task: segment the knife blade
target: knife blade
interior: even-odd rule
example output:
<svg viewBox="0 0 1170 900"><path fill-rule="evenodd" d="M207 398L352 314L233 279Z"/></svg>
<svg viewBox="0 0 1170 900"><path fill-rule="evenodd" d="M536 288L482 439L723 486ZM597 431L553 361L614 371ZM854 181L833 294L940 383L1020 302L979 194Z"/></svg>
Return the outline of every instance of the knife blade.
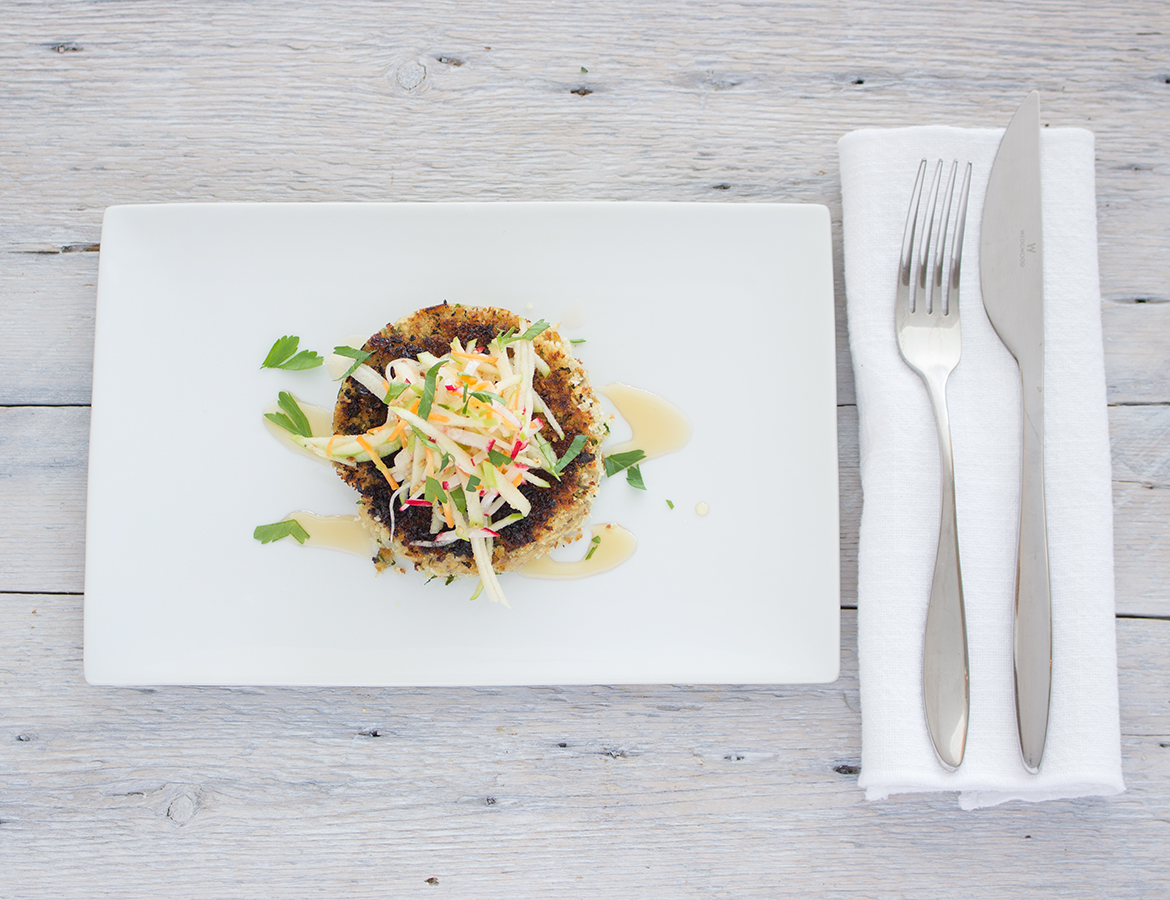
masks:
<svg viewBox="0 0 1170 900"><path fill-rule="evenodd" d="M1044 437L1043 239L1042 235L1039 94L1034 91L1023 101L1004 134L991 171L982 218L980 248L980 280L985 310L998 336L1017 361L1021 378L1023 422L1020 510L1013 631L1016 711L1020 748L1027 770L1037 772L1045 749L1051 687L1051 609L1043 469Z"/></svg>

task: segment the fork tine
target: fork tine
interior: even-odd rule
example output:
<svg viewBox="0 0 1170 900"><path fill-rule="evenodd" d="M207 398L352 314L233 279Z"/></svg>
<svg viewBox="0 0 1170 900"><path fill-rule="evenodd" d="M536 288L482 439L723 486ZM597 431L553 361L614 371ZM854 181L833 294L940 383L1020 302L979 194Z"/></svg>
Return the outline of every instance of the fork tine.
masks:
<svg viewBox="0 0 1170 900"><path fill-rule="evenodd" d="M939 312L944 315L949 314L951 308L949 304L943 309L943 265L946 240L949 225L952 199L958 164L957 160L952 163L946 187L942 195L942 202L941 227L936 246L933 271L931 292L928 297L929 308L933 312ZM938 164L942 166L942 159ZM933 212L937 214L937 208Z"/></svg>
<svg viewBox="0 0 1170 900"><path fill-rule="evenodd" d="M919 167L907 215L899 267L897 300L899 305L909 310L910 286L913 255L913 247L917 223L920 196L927 164L927 160L923 158Z"/></svg>
<svg viewBox="0 0 1170 900"><path fill-rule="evenodd" d="M947 295L947 310L958 310L960 275L965 224L968 196L972 171L972 166L969 162L966 168L962 185L960 191L959 205L956 216L956 227L951 256Z"/></svg>
<svg viewBox="0 0 1170 900"><path fill-rule="evenodd" d="M918 267L915 279L912 313L929 312L926 302L926 290L929 255L929 249L934 223L934 213L943 162L939 160L933 176L929 198L926 202L925 209L929 211L929 218L925 220L925 228L921 241L918 257ZM919 215L923 210L920 204Z"/></svg>

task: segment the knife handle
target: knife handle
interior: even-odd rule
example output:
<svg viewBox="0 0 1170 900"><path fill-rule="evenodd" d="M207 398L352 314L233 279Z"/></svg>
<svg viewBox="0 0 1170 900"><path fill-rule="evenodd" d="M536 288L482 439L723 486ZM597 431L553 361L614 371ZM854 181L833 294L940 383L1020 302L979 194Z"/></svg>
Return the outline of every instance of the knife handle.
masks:
<svg viewBox="0 0 1170 900"><path fill-rule="evenodd" d="M927 384L935 410L939 438L942 500L939 537L925 629L923 667L923 697L928 728L939 760L949 769L958 768L964 756L969 714L968 654L957 529L953 460L948 416L945 399L946 380L927 379Z"/></svg>
<svg viewBox="0 0 1170 900"><path fill-rule="evenodd" d="M1017 722L1023 762L1029 771L1035 773L1038 769L1044 752L1049 713L1052 647L1051 630L1051 608L1044 486L1043 374L1022 373L1023 420L1021 500L1014 617L1014 666Z"/></svg>

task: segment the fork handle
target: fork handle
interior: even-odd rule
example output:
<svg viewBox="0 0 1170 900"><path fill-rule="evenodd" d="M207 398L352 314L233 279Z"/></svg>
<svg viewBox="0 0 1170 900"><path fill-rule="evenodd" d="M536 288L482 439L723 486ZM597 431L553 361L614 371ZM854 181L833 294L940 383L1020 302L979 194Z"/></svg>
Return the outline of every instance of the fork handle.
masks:
<svg viewBox="0 0 1170 900"><path fill-rule="evenodd" d="M969 711L968 660L964 606L958 544L953 462L946 398L946 377L927 381L938 427L942 497L939 538L924 637L923 690L926 717L933 744L940 760L950 769L958 767L964 757Z"/></svg>

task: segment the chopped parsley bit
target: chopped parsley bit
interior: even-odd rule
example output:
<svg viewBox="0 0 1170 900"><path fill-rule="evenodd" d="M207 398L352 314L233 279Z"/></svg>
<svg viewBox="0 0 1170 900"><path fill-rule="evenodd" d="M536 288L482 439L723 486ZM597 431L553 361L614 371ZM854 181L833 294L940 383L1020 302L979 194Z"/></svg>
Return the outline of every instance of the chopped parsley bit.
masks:
<svg viewBox="0 0 1170 900"><path fill-rule="evenodd" d="M569 463L579 455L586 442L586 436L578 434L573 440L563 456L554 464L554 469L553 474L559 475Z"/></svg>
<svg viewBox="0 0 1170 900"><path fill-rule="evenodd" d="M668 499L664 502L666 502L668 506L672 511L674 509L674 505L672 501Z"/></svg>
<svg viewBox="0 0 1170 900"><path fill-rule="evenodd" d="M496 341L501 350L509 344L518 341L532 341L540 334L551 327L551 324L542 319L530 326L522 335L516 335L516 328L511 328L497 336Z"/></svg>
<svg viewBox="0 0 1170 900"><path fill-rule="evenodd" d="M430 476L426 478L424 494L426 500L432 503L445 503L448 498L441 484L434 478Z"/></svg>
<svg viewBox="0 0 1170 900"><path fill-rule="evenodd" d="M311 429L307 418L291 394L281 391L278 396L278 404L285 414L277 413L266 413L264 417L293 434L305 437L312 437Z"/></svg>
<svg viewBox="0 0 1170 900"><path fill-rule="evenodd" d="M457 577L456 575L448 575L445 580L445 585L449 585L455 581Z"/></svg>
<svg viewBox="0 0 1170 900"><path fill-rule="evenodd" d="M569 339L571 344L581 344L586 342L586 339L582 338Z"/></svg>
<svg viewBox="0 0 1170 900"><path fill-rule="evenodd" d="M367 352L350 347L346 345L334 347L334 354L353 359L355 361L349 368L338 380L342 380L348 377L356 371L358 367L364 363L370 358L372 354Z"/></svg>
<svg viewBox="0 0 1170 900"><path fill-rule="evenodd" d="M323 358L319 356L313 351L302 351L298 354L299 336L282 336L273 345L261 366L263 368L276 368L288 370L303 370L317 367L323 365Z"/></svg>
<svg viewBox="0 0 1170 900"><path fill-rule="evenodd" d="M467 488L470 490L473 490L477 488L481 482L477 476L473 475L468 478Z"/></svg>
<svg viewBox="0 0 1170 900"><path fill-rule="evenodd" d="M580 68L581 73L588 73L588 69L586 67L582 66Z"/></svg>
<svg viewBox="0 0 1170 900"><path fill-rule="evenodd" d="M639 466L635 465L627 468L627 482L633 487L640 490L646 490Z"/></svg>
<svg viewBox="0 0 1170 900"><path fill-rule="evenodd" d="M416 430L414 431L414 437L428 447L437 452L443 452L439 445L429 436Z"/></svg>
<svg viewBox="0 0 1170 900"><path fill-rule="evenodd" d="M639 449L611 455L604 458L605 475L610 477L637 464L645 458L645 452Z"/></svg>
<svg viewBox="0 0 1170 900"><path fill-rule="evenodd" d="M510 462L510 457L506 454L500 452L493 448L488 450L489 461L496 467L501 467Z"/></svg>
<svg viewBox="0 0 1170 900"><path fill-rule="evenodd" d="M534 443L544 463L544 470L551 474L555 479L560 480L560 476L561 468L558 467L559 462L555 451L551 444L538 433L534 435Z"/></svg>
<svg viewBox="0 0 1170 900"><path fill-rule="evenodd" d="M433 402L436 388L436 382L439 370L444 362L440 360L428 369L425 377L424 388L417 414L424 422L428 420Z"/></svg>
<svg viewBox="0 0 1170 900"><path fill-rule="evenodd" d="M543 332L551 327L551 324L541 318L534 324L529 327L520 338L520 340L527 341L532 341Z"/></svg>
<svg viewBox="0 0 1170 900"><path fill-rule="evenodd" d="M591 542L591 546L584 558L587 562L591 558L596 551L601 541L601 535L592 537Z"/></svg>
<svg viewBox="0 0 1170 900"><path fill-rule="evenodd" d="M310 536L297 520L291 519L256 527L253 534L254 539L259 540L263 545L291 535L301 544Z"/></svg>
<svg viewBox="0 0 1170 900"><path fill-rule="evenodd" d="M410 386L403 382L391 381L383 402L389 404L390 401L396 399Z"/></svg>
<svg viewBox="0 0 1170 900"><path fill-rule="evenodd" d="M473 391L470 395L484 403L491 405L492 401L497 401L506 406L506 402L498 394L488 391L481 391Z"/></svg>

